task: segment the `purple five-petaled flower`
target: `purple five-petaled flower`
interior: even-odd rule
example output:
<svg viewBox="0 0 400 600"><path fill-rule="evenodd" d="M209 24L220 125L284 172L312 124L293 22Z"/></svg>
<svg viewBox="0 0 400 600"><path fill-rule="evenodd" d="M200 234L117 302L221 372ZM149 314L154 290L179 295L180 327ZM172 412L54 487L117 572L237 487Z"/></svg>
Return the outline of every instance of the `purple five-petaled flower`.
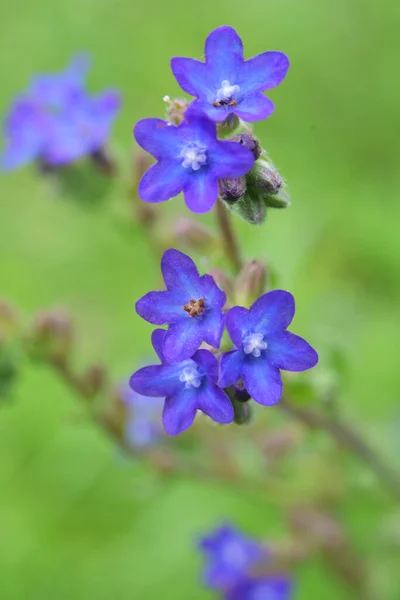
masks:
<svg viewBox="0 0 400 600"><path fill-rule="evenodd" d="M247 579L251 568L258 564L268 561L268 551L259 541L247 536L231 525L225 524L214 530L200 540L199 546L206 558L206 564L203 573L203 580L208 587L219 590L225 590L230 589Z"/></svg>
<svg viewBox="0 0 400 600"><path fill-rule="evenodd" d="M244 386L255 401L263 405L273 405L280 400L282 393L282 381L279 369L291 371L301 371L311 368L317 364L318 356L315 350L303 339L286 330L295 314L294 297L284 290L274 290L263 295L248 309L241 307L233 307L226 315L226 325L230 336L236 348L221 357L219 386L226 387L233 384L238 380L243 379Z"/></svg>
<svg viewBox="0 0 400 600"><path fill-rule="evenodd" d="M165 401L162 418L165 431L172 436L180 434L191 426L195 418L198 409L218 423L231 423L234 416L232 405L227 395L216 385L218 376L218 365L217 360L212 353L207 350L199 350L189 359L177 362L167 362L163 351L165 331L158 329L153 332L152 339L153 346L162 364L145 367L134 373L129 381L133 390L145 396L164 397Z"/></svg>
<svg viewBox="0 0 400 600"><path fill-rule="evenodd" d="M181 88L197 99L192 104L193 108L203 111L213 121L224 121L232 112L245 121L255 121L262 120L270 116L274 109L274 105L262 92L280 84L285 77L289 67L289 59L283 52L266 52L244 61L243 45L240 37L232 27L223 26L211 32L205 43L205 63L194 59L177 57L172 59L171 68Z"/></svg>
<svg viewBox="0 0 400 600"><path fill-rule="evenodd" d="M56 165L69 163L83 156L89 155L101 150L105 146L110 134L110 130L120 108L120 94L113 90L108 90L92 97L83 92L76 96L54 119L52 134L49 138L43 158L47 164Z"/></svg>
<svg viewBox="0 0 400 600"><path fill-rule="evenodd" d="M142 318L156 325L169 324L163 343L163 353L168 361L180 361L191 357L200 345L204 341L215 348L219 348L224 327L224 316L222 309L226 301L226 295L216 284L213 278L208 274L200 276L195 263L186 255L174 249L169 249L164 254L161 261L161 268L167 290L150 292L136 302L136 311Z"/></svg>
<svg viewBox="0 0 400 600"><path fill-rule="evenodd" d="M253 154L245 147L234 142L217 140L216 125L203 115L189 110L184 121L178 126L156 118L144 119L137 123L134 130L134 136L141 147L155 157L159 161L146 172L139 185L138 194L144 201L153 203L165 201L183 192L186 204L192 212L201 213L209 211L218 199L218 179L240 177L249 172L254 164Z"/></svg>
<svg viewBox="0 0 400 600"><path fill-rule="evenodd" d="M126 407L127 411L124 433L125 443L130 447L142 449L147 448L155 444L162 437L163 433L161 417L164 400L162 397L150 398L137 393L130 386L128 382L124 382L120 390L120 396Z"/></svg>

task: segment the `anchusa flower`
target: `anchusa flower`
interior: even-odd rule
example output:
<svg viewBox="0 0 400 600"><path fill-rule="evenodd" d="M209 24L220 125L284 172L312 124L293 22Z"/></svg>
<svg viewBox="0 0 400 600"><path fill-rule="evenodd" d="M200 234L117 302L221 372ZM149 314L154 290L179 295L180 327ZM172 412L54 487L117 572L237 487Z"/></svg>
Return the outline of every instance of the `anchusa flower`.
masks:
<svg viewBox="0 0 400 600"><path fill-rule="evenodd" d="M203 554L206 562L203 572L202 578L206 586L221 593L224 600L291 600L292 580L287 575L257 575L257 571L262 571L262 566L271 562L270 550L259 541L248 536L229 524L224 524L200 540L199 547Z"/></svg>
<svg viewBox="0 0 400 600"><path fill-rule="evenodd" d="M236 143L218 140L215 124L204 115L188 110L184 122L176 126L169 122L154 118L141 120L135 126L134 135L139 145L159 161L146 172L139 185L139 195L144 201L153 203L165 201L183 192L186 204L192 212L201 213L209 211L218 199L218 180L225 178L237 178L250 171L254 163L254 157L246 147Z"/></svg>
<svg viewBox="0 0 400 600"><path fill-rule="evenodd" d="M82 156L99 152L104 146L108 139L111 125L119 109L120 96L112 89L94 97L90 96L84 89L85 80L89 65L88 57L80 55L73 59L67 69L58 74L42 75L33 78L26 92L17 97L4 121L5 148L0 160L1 169L7 171L16 169L36 160L41 166L54 166L71 162Z"/></svg>
<svg viewBox="0 0 400 600"><path fill-rule="evenodd" d="M167 433L173 436L181 433L191 426L199 409L218 423L231 423L234 416L232 405L227 395L217 386L218 370L218 362L212 353L207 350L199 350L190 358L181 361L167 362L163 350L164 346L165 330L158 329L153 332L152 338L153 346L162 364L144 367L132 375L130 382L132 389L145 396L164 397L163 424Z"/></svg>
<svg viewBox="0 0 400 600"><path fill-rule="evenodd" d="M163 354L168 361L180 361L191 357L203 341L215 348L219 348L224 326L224 315L222 310L226 300L226 295L216 284L213 278L209 275L200 275L194 262L186 255L174 249L169 249L164 254L161 261L161 268L167 290L150 292L140 299L136 304L136 311L143 318L153 324L157 325L168 324L168 330L165 335L163 346Z"/></svg>
<svg viewBox="0 0 400 600"><path fill-rule="evenodd" d="M286 76L289 66L288 56L281 52L265 52L245 61L242 40L232 27L224 26L213 30L205 41L205 62L189 58L176 57L171 60L171 69L181 88L196 99L191 106L202 111L213 121L224 121L233 114L245 121L257 121L269 117L274 109L274 105L262 92L278 86Z"/></svg>
<svg viewBox="0 0 400 600"><path fill-rule="evenodd" d="M160 397L151 398L142 395L134 391L130 386L128 380L121 385L120 392L120 397L127 409L124 434L125 442L129 447L143 449L153 445L162 437L163 431L161 418L164 398Z"/></svg>
<svg viewBox="0 0 400 600"><path fill-rule="evenodd" d="M219 386L226 387L242 379L245 387L255 401L263 405L273 405L280 400L282 393L281 369L291 371L303 371L317 365L318 356L314 349L303 339L286 330L295 314L294 298L290 293L282 290L274 290L263 295L248 309L241 307L234 307L227 312L226 325L235 349L223 355L221 359Z"/></svg>
<svg viewBox="0 0 400 600"><path fill-rule="evenodd" d="M163 365L144 368L133 375L130 382L133 389L144 396L166 397L163 420L166 431L172 435L180 433L192 425L197 409L201 410L219 423L246 422L233 412L238 400L245 403L250 397L260 404L271 405L279 401L282 394L282 382L280 370L300 371L313 367L318 361L318 354L305 340L287 331L295 312L293 295L278 289L264 294L256 300L250 309L237 306L223 313L226 296L210 275L200 275L193 261L186 255L174 249L168 249L163 256L160 264L167 290L150 292L137 301L136 310L140 316L155 325L168 324L168 330L156 330L153 340ZM249 281L243 279L243 298L253 298L263 286L264 270L255 260L247 264L251 272ZM223 353L220 362L218 383L217 376L218 359L208 350L198 350L203 342L217 350L220 345L225 323L234 346L233 350Z"/></svg>

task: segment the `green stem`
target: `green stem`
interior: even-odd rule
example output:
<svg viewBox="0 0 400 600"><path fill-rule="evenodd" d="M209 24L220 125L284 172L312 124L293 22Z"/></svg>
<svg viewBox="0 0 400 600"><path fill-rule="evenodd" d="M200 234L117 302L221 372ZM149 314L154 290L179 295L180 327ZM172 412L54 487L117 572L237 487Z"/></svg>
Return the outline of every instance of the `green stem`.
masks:
<svg viewBox="0 0 400 600"><path fill-rule="evenodd" d="M221 233L225 254L228 260L231 264L235 272L238 273L242 266L242 259L239 244L231 224L230 215L224 206L222 201L219 198L216 204L216 219Z"/></svg>

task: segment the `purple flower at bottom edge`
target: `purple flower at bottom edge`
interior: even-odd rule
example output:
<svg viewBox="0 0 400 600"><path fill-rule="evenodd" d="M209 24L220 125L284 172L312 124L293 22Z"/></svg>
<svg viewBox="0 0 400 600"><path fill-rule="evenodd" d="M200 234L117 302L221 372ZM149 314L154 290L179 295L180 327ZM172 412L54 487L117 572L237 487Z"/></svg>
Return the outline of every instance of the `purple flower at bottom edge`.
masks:
<svg viewBox="0 0 400 600"><path fill-rule="evenodd" d="M45 149L43 158L47 164L54 165L69 163L81 157L92 153L102 148L108 140L111 127L120 107L120 94L113 90L107 90L93 97L83 93L76 95L59 114L54 116L54 127Z"/></svg>
<svg viewBox="0 0 400 600"><path fill-rule="evenodd" d="M280 400L282 393L282 384L280 369L291 371L301 371L314 367L318 361L318 354L305 340L286 330L294 317L295 305L293 295L282 290L274 290L263 295L248 309L241 307L235 307L229 310L226 317L226 326L236 349L223 355L221 359L219 387L227 387L242 378L247 391L256 402L265 405L273 405Z"/></svg>
<svg viewBox="0 0 400 600"><path fill-rule="evenodd" d="M289 58L282 52L266 52L244 61L243 45L240 37L232 27L222 26L211 32L205 43L205 63L195 59L176 57L171 60L171 67L174 75L182 89L197 99L190 106L202 111L213 121L224 121L231 113L246 121L257 121L269 117L274 109L274 105L262 92L279 85L285 77L289 67Z"/></svg>
<svg viewBox="0 0 400 600"><path fill-rule="evenodd" d="M187 111L185 120L178 126L159 119L143 119L136 124L134 131L135 139L142 148L154 156L159 161L147 171L140 182L138 191L140 196L144 201L153 203L165 201L183 192L186 204L194 213L204 213L212 208L218 197L218 179L227 178L237 178L249 172L254 164L253 154L245 147L234 142L217 140L216 125L203 115Z"/></svg>
<svg viewBox="0 0 400 600"><path fill-rule="evenodd" d="M227 395L216 385L218 374L218 363L212 353L206 350L199 350L189 359L179 362L167 363L163 354L164 330L158 329L153 332L152 343L162 364L145 367L134 373L129 381L133 390L145 396L164 397L163 424L166 431L169 435L178 435L191 426L199 409L215 421L219 423L228 423L232 422L234 415L231 403Z"/></svg>
<svg viewBox="0 0 400 600"><path fill-rule="evenodd" d="M233 526L226 524L216 529L200 540L199 546L206 558L206 565L203 574L203 580L208 587L220 590L232 589L248 578L250 570L256 565L268 560L268 551L260 542L247 536Z"/></svg>
<svg viewBox="0 0 400 600"><path fill-rule="evenodd" d="M289 577L281 575L270 575L272 576L258 579L248 579L241 582L228 591L224 600L291 600L293 587L292 582Z"/></svg>
<svg viewBox="0 0 400 600"><path fill-rule="evenodd" d="M136 311L141 317L153 324L158 325L169 324L164 340L163 352L167 361L178 361L191 357L203 341L216 348L220 345L224 324L224 316L222 309L226 301L226 295L216 284L213 278L209 275L200 275L194 262L186 255L174 249L169 249L164 254L161 261L161 268L167 290L150 292L136 302Z"/></svg>
<svg viewBox="0 0 400 600"><path fill-rule="evenodd" d="M125 425L125 441L129 446L139 448L145 448L154 444L162 437L163 433L161 417L164 399L160 397L156 398L150 398L137 393L130 386L126 381L121 387L120 392L120 396L127 408L127 417Z"/></svg>

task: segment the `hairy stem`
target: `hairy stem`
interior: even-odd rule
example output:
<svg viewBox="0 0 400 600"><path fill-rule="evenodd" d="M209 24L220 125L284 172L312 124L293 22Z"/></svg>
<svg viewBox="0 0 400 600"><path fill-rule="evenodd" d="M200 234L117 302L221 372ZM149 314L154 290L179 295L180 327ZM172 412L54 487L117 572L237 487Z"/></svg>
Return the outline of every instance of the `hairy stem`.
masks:
<svg viewBox="0 0 400 600"><path fill-rule="evenodd" d="M235 272L238 273L242 266L242 259L239 244L231 224L230 216L222 201L219 198L216 204L216 215L217 223L221 233L225 253L228 260L231 264Z"/></svg>
<svg viewBox="0 0 400 600"><path fill-rule="evenodd" d="M333 437L339 444L344 446L365 463L366 463L384 485L389 489L396 500L400 501L400 474L387 465L384 460L380 457L358 433L345 423L339 420L330 418L316 411L300 407L293 405L287 398L283 397L278 405L283 410L312 429L319 429L323 430Z"/></svg>

